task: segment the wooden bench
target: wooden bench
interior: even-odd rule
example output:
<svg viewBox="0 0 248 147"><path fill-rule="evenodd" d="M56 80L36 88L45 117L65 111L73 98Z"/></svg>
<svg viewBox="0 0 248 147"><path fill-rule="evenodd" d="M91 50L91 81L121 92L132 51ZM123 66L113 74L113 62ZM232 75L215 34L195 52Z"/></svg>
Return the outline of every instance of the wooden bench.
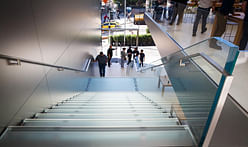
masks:
<svg viewBox="0 0 248 147"><path fill-rule="evenodd" d="M164 91L165 87L171 87L172 86L171 83L167 77L168 76L159 76L158 84L158 88L160 88L160 82L162 85L162 96L164 96Z"/></svg>
<svg viewBox="0 0 248 147"><path fill-rule="evenodd" d="M183 110L179 102L177 100L177 103L173 104L171 104L171 112L170 112L172 116L174 112L175 114L178 119L181 125L183 121L187 120L187 119L184 114Z"/></svg>

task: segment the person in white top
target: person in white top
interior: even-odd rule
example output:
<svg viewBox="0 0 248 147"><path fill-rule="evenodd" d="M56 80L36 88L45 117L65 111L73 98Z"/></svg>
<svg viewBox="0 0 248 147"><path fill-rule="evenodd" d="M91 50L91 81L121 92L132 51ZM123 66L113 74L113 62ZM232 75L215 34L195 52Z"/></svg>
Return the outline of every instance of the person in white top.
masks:
<svg viewBox="0 0 248 147"><path fill-rule="evenodd" d="M215 0L200 0L198 4L198 7L196 16L195 21L193 27L193 31L192 36L196 36L196 34L198 26L199 23L201 18L202 18L202 26L201 33L203 33L207 31L206 24L207 18L209 14L210 10L212 6L212 2Z"/></svg>

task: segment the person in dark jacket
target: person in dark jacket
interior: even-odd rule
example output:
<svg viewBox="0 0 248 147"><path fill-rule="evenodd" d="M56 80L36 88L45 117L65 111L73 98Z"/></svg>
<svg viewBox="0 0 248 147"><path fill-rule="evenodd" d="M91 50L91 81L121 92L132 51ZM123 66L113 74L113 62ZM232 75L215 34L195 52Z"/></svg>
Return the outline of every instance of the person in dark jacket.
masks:
<svg viewBox="0 0 248 147"><path fill-rule="evenodd" d="M160 21L163 11L163 8L160 6L163 4L163 0L158 0L154 2L154 12L153 17L155 21Z"/></svg>
<svg viewBox="0 0 248 147"><path fill-rule="evenodd" d="M216 26L212 32L213 32L212 36L215 37L221 37L225 31L226 30L226 26L228 14L233 12L233 5L235 0L223 0L222 3L222 5L217 12L215 18L216 16L215 21L218 21L216 22ZM210 42L209 47L216 49L221 49L221 47L217 45L217 40L215 39L211 39ZM214 6L213 9L214 11Z"/></svg>
<svg viewBox="0 0 248 147"><path fill-rule="evenodd" d="M178 15L177 25L180 25L182 22L184 13L184 9L186 8L188 0L172 0L174 4L173 7L173 12L171 20L169 24L170 25L172 25L174 23L177 16Z"/></svg>
<svg viewBox="0 0 248 147"><path fill-rule="evenodd" d="M113 49L111 44L109 48L107 51L108 63L108 67L112 66L111 65L111 61L113 54L113 50L117 50L115 49Z"/></svg>
<svg viewBox="0 0 248 147"><path fill-rule="evenodd" d="M133 52L130 45L127 51L128 61L127 65L129 65L130 64L132 59L132 54Z"/></svg>
<svg viewBox="0 0 248 147"><path fill-rule="evenodd" d="M139 56L140 56L140 65L142 68L144 64L143 63L145 59L145 55L143 50L141 50L141 52Z"/></svg>
<svg viewBox="0 0 248 147"><path fill-rule="evenodd" d="M105 77L105 68L108 60L107 56L102 53L104 52L99 52L101 53L97 56L95 61L97 61L99 66L100 77Z"/></svg>

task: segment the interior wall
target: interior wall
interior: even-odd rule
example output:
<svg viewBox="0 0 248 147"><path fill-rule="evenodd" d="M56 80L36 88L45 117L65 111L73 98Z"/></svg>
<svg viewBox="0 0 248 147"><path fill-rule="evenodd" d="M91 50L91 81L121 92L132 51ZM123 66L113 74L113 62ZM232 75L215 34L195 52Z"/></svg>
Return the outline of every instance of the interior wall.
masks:
<svg viewBox="0 0 248 147"><path fill-rule="evenodd" d="M1 0L0 3L0 54L25 58L31 60L81 69L84 61L90 55L95 56L101 45L100 36L101 38L100 25L100 0L8 0ZM8 66L6 60L0 59L0 132L5 127L9 125L14 125L24 118L32 116L35 112L39 112L53 104L76 94L85 89L88 81L86 77L91 75L91 72L83 73L78 73L70 71L59 71L46 67L24 63L21 63L21 66Z"/></svg>

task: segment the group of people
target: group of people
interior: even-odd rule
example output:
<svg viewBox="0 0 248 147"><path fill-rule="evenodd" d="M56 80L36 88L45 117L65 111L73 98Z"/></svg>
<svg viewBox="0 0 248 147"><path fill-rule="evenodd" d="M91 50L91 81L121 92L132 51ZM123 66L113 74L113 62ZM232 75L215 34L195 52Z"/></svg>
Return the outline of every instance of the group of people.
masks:
<svg viewBox="0 0 248 147"><path fill-rule="evenodd" d="M133 64L132 59L132 57L134 61L138 67L143 67L144 65L145 55L144 50L139 51L141 52L138 51L138 47L135 47L133 51L131 47L131 45L127 50L126 52L126 48L123 48L122 52L121 50L121 67L124 68L124 64L127 59L128 56L128 60L127 65Z"/></svg>
<svg viewBox="0 0 248 147"><path fill-rule="evenodd" d="M142 67L144 66L145 54L143 50L142 49L139 53L138 48L139 47L134 48L134 50L133 51L130 45L126 52L126 48L123 48L121 52L121 56L120 60L121 68L124 68L124 65L127 59L127 65L129 65L133 66L134 62L140 67ZM108 50L107 51L107 56L102 52L96 57L95 61L99 62L98 63L100 75L100 77L105 77L105 68L107 64L109 68L111 65L111 61L113 54L113 50L117 50L113 48L112 49L112 45L110 45ZM132 60L133 58L133 62Z"/></svg>
<svg viewBox="0 0 248 147"><path fill-rule="evenodd" d="M111 47L113 46L111 44L109 48L107 51L107 56L101 51L99 55L96 57L95 62L97 61L98 62L100 77L105 77L105 68L107 64L109 68L111 65L111 61L113 54L113 50L117 50Z"/></svg>
<svg viewBox="0 0 248 147"><path fill-rule="evenodd" d="M178 16L177 23L175 24L179 25L181 24L183 19L184 11L187 5L188 0L172 0L169 2L170 4L168 8L167 7L167 0L157 0L155 3L155 7L154 9L156 17L155 20L160 20L163 12L163 17L167 19L169 21L169 25L173 25L176 20L177 15ZM193 29L193 36L195 36L200 19L202 18L202 22L203 26L202 32L203 34L206 30L206 21L213 2L215 0L200 0L198 3L197 15L196 16ZM166 16L167 8L168 10L168 19ZM164 8L160 7L163 6Z"/></svg>
<svg viewBox="0 0 248 147"><path fill-rule="evenodd" d="M195 1L198 6L197 11L195 18L193 27L192 36L195 37L197 32L199 22L202 21L201 32L201 33L205 33L207 30L206 23L207 25L207 19L211 9L216 15L217 21L216 26L213 31L212 29L212 35L210 36L221 37L224 33L226 29L227 19L227 18L229 14L234 12L234 4L235 0L197 0ZM177 16L178 16L177 23L175 24L180 25L182 22L185 8L186 8L188 1L189 0L170 0L170 5L168 8L168 16L167 20L169 21L169 25L172 25L175 21ZM244 22L243 27L243 35L240 44L240 50L244 50L247 44L248 36L248 9L247 0L243 0L243 3L242 10L245 14ZM165 19L166 18L167 6L167 0L157 0L156 2L155 0L154 15L154 19L158 21L162 18L162 12ZM213 48L217 49L221 49L221 47L217 45L217 40L213 39L210 42L210 47ZM215 7L216 2L220 2L223 4L219 7Z"/></svg>
<svg viewBox="0 0 248 147"><path fill-rule="evenodd" d="M187 1L189 0L172 0L168 3L170 3L169 7L167 7L167 0L156 0L154 4L154 14L153 16L156 21L159 21L164 18L168 20L169 21L169 25L172 25L175 21L177 16L178 16L177 25L178 25L182 22L184 11L187 5ZM168 10L168 17L166 16L167 14L167 8Z"/></svg>

